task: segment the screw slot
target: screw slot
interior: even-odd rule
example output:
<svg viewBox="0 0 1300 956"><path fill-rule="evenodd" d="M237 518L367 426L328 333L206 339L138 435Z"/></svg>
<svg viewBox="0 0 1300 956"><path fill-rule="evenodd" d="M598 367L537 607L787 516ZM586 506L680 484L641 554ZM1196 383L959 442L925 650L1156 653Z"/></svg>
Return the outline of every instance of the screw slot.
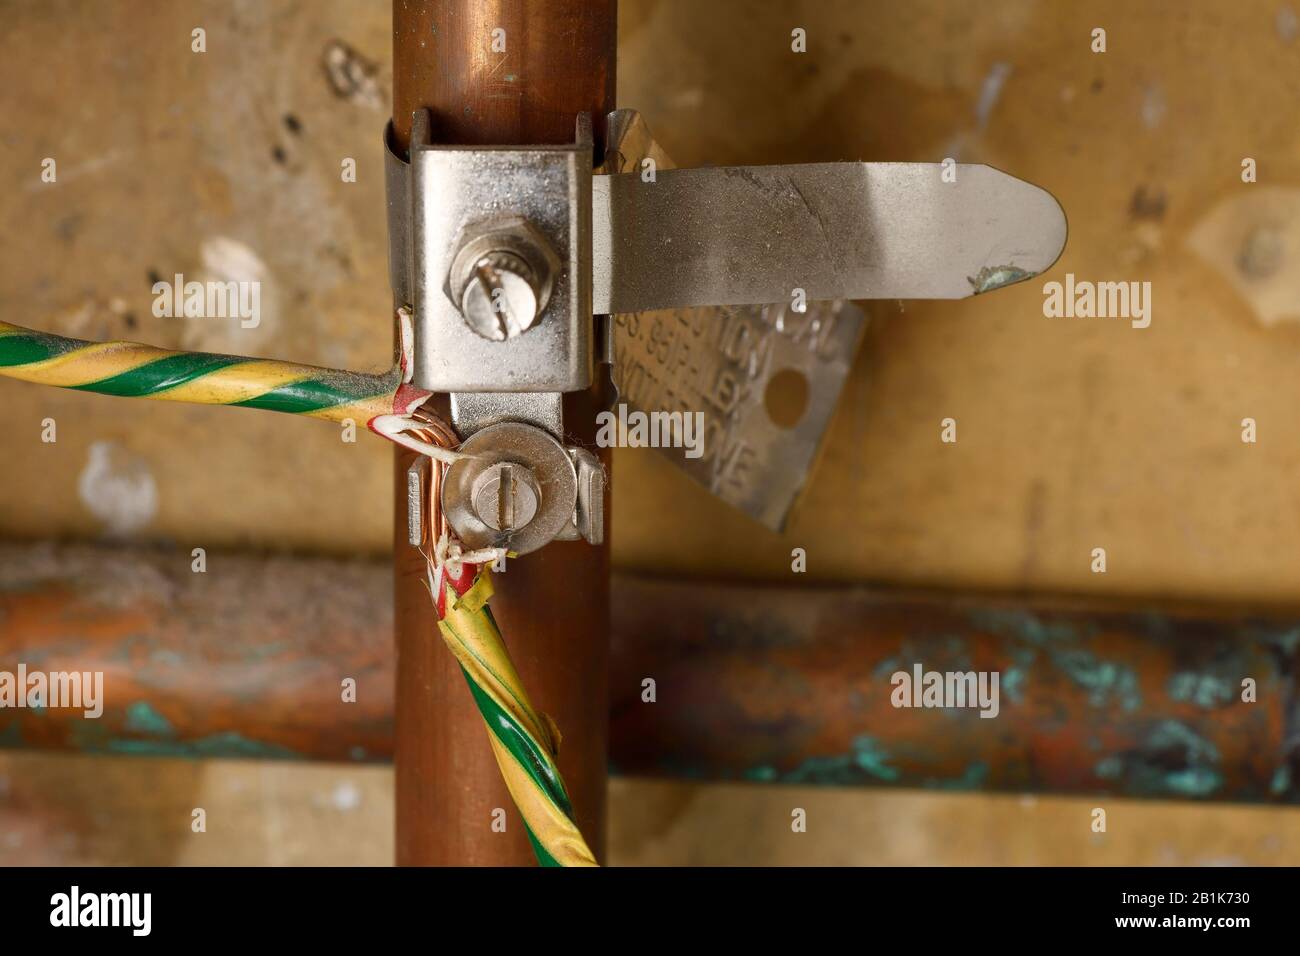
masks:
<svg viewBox="0 0 1300 956"><path fill-rule="evenodd" d="M537 292L534 285L532 271L524 260L510 252L492 252L478 260L462 297L461 311L466 321L475 332L486 338L501 341L521 333L531 327L539 316Z"/></svg>
<svg viewBox="0 0 1300 956"><path fill-rule="evenodd" d="M524 466L511 462L502 462L490 467L477 476L470 489L475 515L492 530L510 533L526 527L537 513L540 502L540 491L531 470Z"/></svg>

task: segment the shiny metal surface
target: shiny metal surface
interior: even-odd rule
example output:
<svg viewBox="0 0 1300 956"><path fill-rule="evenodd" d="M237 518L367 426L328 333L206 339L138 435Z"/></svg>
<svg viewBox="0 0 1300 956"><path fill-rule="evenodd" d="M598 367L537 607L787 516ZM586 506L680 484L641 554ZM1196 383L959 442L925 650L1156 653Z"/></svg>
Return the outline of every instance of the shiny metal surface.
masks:
<svg viewBox="0 0 1300 956"><path fill-rule="evenodd" d="M452 394L450 399L452 424L462 436L467 436L487 426L506 421L524 421L542 428L558 438L562 436L562 397L560 393L548 392L505 393L500 392L460 392Z"/></svg>
<svg viewBox="0 0 1300 956"><path fill-rule="evenodd" d="M526 527L536 515L540 500L540 490L531 470L524 466L509 462L501 462L480 473L473 483L471 494L475 515L492 530L512 533Z"/></svg>
<svg viewBox="0 0 1300 956"><path fill-rule="evenodd" d="M503 341L528 331L536 324L549 302L556 275L563 268L559 258L544 235L521 217L507 217L466 230L451 265L445 290L450 301L457 303L466 323L480 336L496 341Z"/></svg>
<svg viewBox="0 0 1300 956"><path fill-rule="evenodd" d="M519 554L529 553L554 540L574 518L578 492L576 468L567 450L552 436L538 428L518 422L504 422L481 429L465 440L460 450L471 457L457 461L448 468L442 488L443 508L453 529L467 548L502 547ZM482 475L491 473L503 462L529 469L539 500L535 513L527 524L511 530L498 530L485 521L476 507L475 492Z"/></svg>
<svg viewBox="0 0 1300 956"><path fill-rule="evenodd" d="M391 121L384 128L385 164L385 185L388 233L388 258L390 285L397 305L413 305L413 251L411 239L411 172L409 163L403 158L394 137L393 125Z"/></svg>
<svg viewBox="0 0 1300 956"><path fill-rule="evenodd" d="M572 146L496 147L429 146L428 113L422 110L415 118L411 148L411 230L416 337L413 383L419 387L446 392L562 392L586 389L592 381L592 317L590 290L590 230L591 128L587 115L579 115ZM484 337L469 326L461 314L462 301L448 285L458 251L506 218L523 219L558 256L559 265L539 320L527 332L499 341Z"/></svg>
<svg viewBox="0 0 1300 956"><path fill-rule="evenodd" d="M694 306L790 303L795 289L802 289L807 300L898 298L957 299L1034 276L1054 264L1065 244L1067 224L1060 206L1048 192L987 166L895 163L830 163L801 165L658 170L652 183L635 171L593 179L593 302L596 313L611 313Z"/></svg>
<svg viewBox="0 0 1300 956"><path fill-rule="evenodd" d="M650 415L700 413L704 424L699 457L689 457L681 447L660 447L656 452L723 500L773 529L781 529L806 479L845 382L865 326L865 317L856 306L842 301L812 302L802 314L781 306L725 306L615 314L608 337L613 381L619 394L615 404ZM606 172L641 171L644 160L652 160L656 172L672 168L672 160L655 142L639 112L624 109L609 114ZM774 375L780 383L791 375L802 375L807 397L797 422L780 424L768 412L767 392Z"/></svg>
<svg viewBox="0 0 1300 956"><path fill-rule="evenodd" d="M614 376L621 400L613 415L696 415L699 445L696 450L675 446L655 448L656 452L720 498L776 531L782 528L809 473L851 367L866 321L859 307L847 302L812 302L804 314L780 305L667 310L616 315ZM785 381L803 389L803 401L773 416L772 405L779 405Z"/></svg>

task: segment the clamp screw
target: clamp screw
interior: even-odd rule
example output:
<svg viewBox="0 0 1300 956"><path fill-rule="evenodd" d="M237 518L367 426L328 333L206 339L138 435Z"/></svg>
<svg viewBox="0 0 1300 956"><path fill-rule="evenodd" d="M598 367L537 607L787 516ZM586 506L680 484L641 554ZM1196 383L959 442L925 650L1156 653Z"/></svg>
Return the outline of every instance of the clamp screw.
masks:
<svg viewBox="0 0 1300 956"><path fill-rule="evenodd" d="M531 269L523 259L510 252L494 250L476 261L461 300L461 311L467 323L478 334L488 339L505 340L529 329L539 316L539 300Z"/></svg>
<svg viewBox="0 0 1300 956"><path fill-rule="evenodd" d="M476 516L491 529L508 533L516 531L528 525L536 514L540 503L540 490L530 468L511 462L501 462L486 469L475 479L471 488L471 498Z"/></svg>
<svg viewBox="0 0 1300 956"><path fill-rule="evenodd" d="M526 220L513 217L483 224L471 231L462 242L452 261L446 289L470 328L481 337L496 341L506 341L532 328L541 318L550 296L554 282L561 269L560 261L546 238Z"/></svg>

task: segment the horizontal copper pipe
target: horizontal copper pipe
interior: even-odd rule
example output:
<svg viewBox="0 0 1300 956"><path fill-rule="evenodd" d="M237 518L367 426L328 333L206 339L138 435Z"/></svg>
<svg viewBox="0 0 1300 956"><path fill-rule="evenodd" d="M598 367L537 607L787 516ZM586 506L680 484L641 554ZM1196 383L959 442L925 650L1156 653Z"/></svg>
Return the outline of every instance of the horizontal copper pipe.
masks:
<svg viewBox="0 0 1300 956"><path fill-rule="evenodd" d="M712 779L1122 795L1300 803L1295 656L1300 643L1300 615L1186 607L1112 607L1095 602L1037 601L842 588L749 587L615 575L610 762L618 773ZM104 671L105 711L97 721L68 710L0 709L0 746L149 755L246 756L344 761L388 761L393 745L392 601L390 569L381 563L211 553L205 574L192 573L190 552L8 544L0 546L0 669ZM997 671L1001 680L998 717L981 719L977 709L896 708L891 676L919 664L927 671ZM1255 681L1256 702L1241 701L1245 678ZM355 702L344 702L343 681L356 681ZM654 703L644 700L646 679L654 680Z"/></svg>

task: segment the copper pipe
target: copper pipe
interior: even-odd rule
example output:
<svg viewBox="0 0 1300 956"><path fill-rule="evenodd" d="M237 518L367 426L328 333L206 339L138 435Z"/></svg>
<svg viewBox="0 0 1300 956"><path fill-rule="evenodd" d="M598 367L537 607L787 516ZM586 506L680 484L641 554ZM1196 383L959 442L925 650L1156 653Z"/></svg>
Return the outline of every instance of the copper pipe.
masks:
<svg viewBox="0 0 1300 956"><path fill-rule="evenodd" d="M603 140L604 119L615 103L616 0L394 0L394 125L398 141L404 148L409 142L412 112L424 106L432 111L435 142L492 145L559 144L572 142L576 113L591 113L598 156ZM504 30L505 53L492 52L492 30Z"/></svg>
<svg viewBox="0 0 1300 956"><path fill-rule="evenodd" d="M393 120L399 146L408 147L412 112L430 108L435 142L492 145L571 143L577 112L591 113L598 156L602 147L605 115L615 106L616 0L394 0ZM423 578L423 558L406 542L405 473L413 455L398 451L395 465L398 508L395 513L397 670L395 734L397 861L399 865L526 865L534 862L524 827L499 776L484 730L458 667L440 642ZM532 700L555 719L564 735L559 761L582 830L598 859L603 858L608 730L609 548L559 542L512 562L499 577L492 607ZM587 394L566 395L565 416L568 443L593 447L595 399ZM491 831L493 809L507 809L507 832ZM503 29L506 53L492 51L493 30Z"/></svg>
<svg viewBox="0 0 1300 956"><path fill-rule="evenodd" d="M611 756L620 772L640 776L997 791L1070 793L1300 805L1300 680L1294 654L1300 607L1255 608L1054 597L723 583L616 575L612 581ZM377 562L213 552L207 575L190 574L187 550L0 543L0 669L103 673L102 717L89 721L78 708L0 708L0 747L153 756L384 761L392 755L394 701L389 568ZM918 664L933 670L998 672L1002 679L999 718L982 720L977 709L894 708L892 675ZM356 680L356 702L340 703L340 680ZM646 676L657 680L658 705L641 700ZM1241 702L1243 677L1256 681L1257 702Z"/></svg>

